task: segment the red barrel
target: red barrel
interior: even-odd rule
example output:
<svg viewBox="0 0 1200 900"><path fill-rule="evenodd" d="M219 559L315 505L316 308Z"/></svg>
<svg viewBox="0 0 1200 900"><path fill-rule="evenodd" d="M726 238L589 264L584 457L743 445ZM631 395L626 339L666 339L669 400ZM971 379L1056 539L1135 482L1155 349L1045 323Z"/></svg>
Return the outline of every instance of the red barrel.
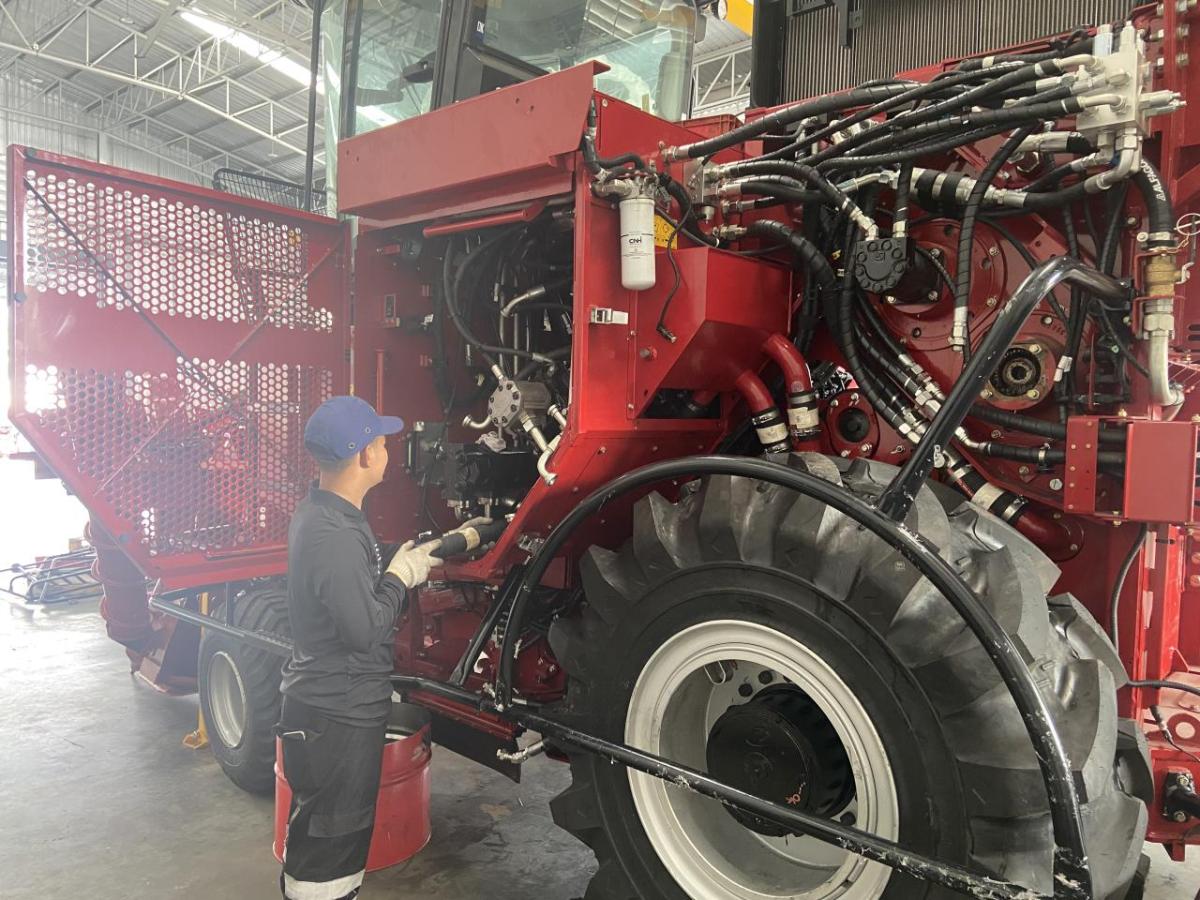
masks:
<svg viewBox="0 0 1200 900"><path fill-rule="evenodd" d="M387 741L383 754L375 823L366 867L369 872L384 869L409 859L425 846L431 835L430 811L431 777L429 769L431 755L428 713L416 707L396 704L389 720ZM276 859L282 861L287 820L291 801L291 791L283 772L281 741L277 741L275 807L275 828L273 852Z"/></svg>

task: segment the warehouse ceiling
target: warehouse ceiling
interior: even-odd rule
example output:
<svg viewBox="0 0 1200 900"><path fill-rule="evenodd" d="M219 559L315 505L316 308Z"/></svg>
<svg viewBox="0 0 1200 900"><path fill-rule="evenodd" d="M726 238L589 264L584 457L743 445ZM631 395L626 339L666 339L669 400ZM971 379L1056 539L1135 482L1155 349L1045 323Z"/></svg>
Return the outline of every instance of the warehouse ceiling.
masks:
<svg viewBox="0 0 1200 900"><path fill-rule="evenodd" d="M295 178L303 174L311 11L299 0L0 0L0 72L34 86L40 94L76 106L114 132L143 124L161 145L177 145L195 157Z"/></svg>
<svg viewBox="0 0 1200 900"><path fill-rule="evenodd" d="M196 162L265 172L291 180L303 178L306 132L308 64L311 15L306 0L0 0L0 77L19 82L24 89L17 111L41 99L81 111L88 121L115 135L144 134L148 148L173 150ZM699 59L723 49L723 44L748 40L729 23L710 21L708 40L697 49ZM317 134L318 173L324 138ZM621 13L617 0L613 0L614 15Z"/></svg>

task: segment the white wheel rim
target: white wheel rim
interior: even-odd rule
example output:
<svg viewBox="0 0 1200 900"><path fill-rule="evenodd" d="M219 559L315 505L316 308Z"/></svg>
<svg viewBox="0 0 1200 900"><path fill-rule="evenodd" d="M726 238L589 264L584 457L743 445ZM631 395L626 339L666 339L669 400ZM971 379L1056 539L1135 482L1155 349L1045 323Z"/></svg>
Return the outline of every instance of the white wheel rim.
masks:
<svg viewBox="0 0 1200 900"><path fill-rule="evenodd" d="M244 736L247 699L244 684L235 662L227 652L219 651L212 656L209 667L209 704L213 727L222 743L230 749L240 745Z"/></svg>
<svg viewBox="0 0 1200 900"><path fill-rule="evenodd" d="M628 744L705 771L705 745L714 720L733 702L741 702L735 690L747 672L771 671L804 691L830 720L845 749L856 785L856 827L893 841L900 831L898 805L889 758L868 714L851 689L817 654L794 638L761 624L732 620L714 620L693 626L669 638L646 663L632 691L624 733ZM719 803L662 780L630 770L630 788L641 822L663 865L693 900L872 900L884 892L891 869L807 837L770 838L739 825ZM715 686L703 670L707 664L736 661L739 676Z"/></svg>

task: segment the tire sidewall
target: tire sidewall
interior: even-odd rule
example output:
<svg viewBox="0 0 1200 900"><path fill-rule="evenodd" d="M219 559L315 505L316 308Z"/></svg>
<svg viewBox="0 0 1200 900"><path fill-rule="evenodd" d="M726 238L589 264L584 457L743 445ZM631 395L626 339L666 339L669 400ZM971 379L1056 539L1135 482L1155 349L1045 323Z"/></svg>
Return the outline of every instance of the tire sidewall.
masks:
<svg viewBox="0 0 1200 900"><path fill-rule="evenodd" d="M968 828L954 759L935 713L918 684L877 634L845 607L789 574L731 562L684 570L646 592L614 629L612 647L628 647L626 654L606 656L607 670L590 680L588 707L604 711L596 725L602 736L623 743L630 695L647 660L667 639L690 626L715 619L729 618L765 625L808 647L827 662L855 693L872 720L889 757L900 813L900 845L938 859L964 864L967 856L966 836ZM662 863L643 829L629 785L627 771L591 756L585 763L591 770L602 818L612 826L606 829L629 879L648 898L686 898ZM939 887L895 873L882 896L888 900L955 896Z"/></svg>
<svg viewBox="0 0 1200 900"><path fill-rule="evenodd" d="M284 658L247 645L227 634L206 630L200 642L198 666L198 688L200 706L206 725L210 749L228 778L247 792L266 795L274 791L275 727L279 719L282 697L280 690ZM214 657L220 653L226 654L236 670L246 694L244 709L245 715L241 740L236 746L226 745L214 723L211 670ZM251 604L282 604L286 610L286 597L270 591L238 599L235 609L237 625L247 628L245 620L252 613Z"/></svg>

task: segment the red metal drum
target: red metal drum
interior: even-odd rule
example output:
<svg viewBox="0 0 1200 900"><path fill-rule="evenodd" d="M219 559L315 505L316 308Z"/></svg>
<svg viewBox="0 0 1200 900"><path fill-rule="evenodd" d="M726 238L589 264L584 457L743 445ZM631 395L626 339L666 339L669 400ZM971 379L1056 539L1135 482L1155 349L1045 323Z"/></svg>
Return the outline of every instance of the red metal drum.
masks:
<svg viewBox="0 0 1200 900"><path fill-rule="evenodd" d="M388 734L383 756L380 786L377 801L375 824L366 867L368 872L384 869L411 858L428 843L431 833L430 811L431 778L429 767L431 756L429 715L417 707L396 704L389 720ZM282 862L287 819L292 795L283 772L281 744L277 739L275 804L274 857Z"/></svg>

